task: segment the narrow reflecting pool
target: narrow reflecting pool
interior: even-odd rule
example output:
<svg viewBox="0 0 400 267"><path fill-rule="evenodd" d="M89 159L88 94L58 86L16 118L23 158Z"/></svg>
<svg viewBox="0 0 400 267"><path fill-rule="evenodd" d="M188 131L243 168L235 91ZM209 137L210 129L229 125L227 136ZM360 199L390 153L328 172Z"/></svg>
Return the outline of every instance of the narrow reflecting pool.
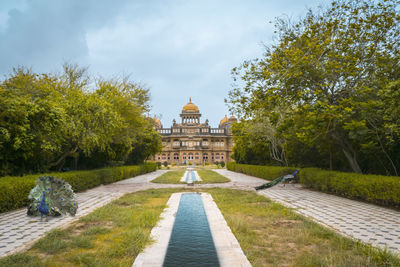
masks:
<svg viewBox="0 0 400 267"><path fill-rule="evenodd" d="M207 219L203 205L201 195L196 193L191 193L189 194L182 194L178 210L168 246L167 252L164 261L163 266L216 266L220 266Z"/></svg>

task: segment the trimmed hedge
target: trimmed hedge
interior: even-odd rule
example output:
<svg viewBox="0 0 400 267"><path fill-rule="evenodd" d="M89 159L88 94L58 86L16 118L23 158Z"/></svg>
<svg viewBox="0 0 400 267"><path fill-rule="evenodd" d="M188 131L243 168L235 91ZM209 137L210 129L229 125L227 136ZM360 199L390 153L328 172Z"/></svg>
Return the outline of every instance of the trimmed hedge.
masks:
<svg viewBox="0 0 400 267"><path fill-rule="evenodd" d="M400 177L394 176L368 175L330 171L314 168L303 168L299 173L300 179L300 183L306 187L325 192L352 199L360 200L384 206L400 208ZM276 178L280 176L294 172L296 168L285 167L265 166L240 164L229 162L226 169L269 180Z"/></svg>
<svg viewBox="0 0 400 267"><path fill-rule="evenodd" d="M143 164L145 165L115 167L91 170L87 171L56 172L52 173L29 175L21 177L15 177L9 176L0 178L0 212L10 211L28 205L29 201L27 197L30 191L36 184L37 178L44 175L53 176L61 178L70 183L74 191L77 192L85 190L103 184L107 184L146 173L154 171L158 168L156 164Z"/></svg>
<svg viewBox="0 0 400 267"><path fill-rule="evenodd" d="M232 162L228 162L226 166L227 166L228 171L229 170L246 174L264 179L268 180L272 180L279 177L288 174L296 172L296 168L288 167L268 166L256 165L240 164Z"/></svg>
<svg viewBox="0 0 400 267"><path fill-rule="evenodd" d="M385 206L400 207L400 177L393 176L371 175L365 175L353 173L348 173L329 171L313 168L305 168L300 170L300 182L307 187L317 190L330 193L348 198L366 201L372 203Z"/></svg>

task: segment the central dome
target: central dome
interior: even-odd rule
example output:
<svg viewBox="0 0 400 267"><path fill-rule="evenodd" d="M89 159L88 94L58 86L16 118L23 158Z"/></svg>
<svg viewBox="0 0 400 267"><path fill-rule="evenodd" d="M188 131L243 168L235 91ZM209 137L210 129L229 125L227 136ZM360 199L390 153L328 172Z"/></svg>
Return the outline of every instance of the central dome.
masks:
<svg viewBox="0 0 400 267"><path fill-rule="evenodd" d="M199 113L199 109L196 105L191 102L191 97L189 100L189 103L184 106L182 110L182 113L190 112L191 113Z"/></svg>

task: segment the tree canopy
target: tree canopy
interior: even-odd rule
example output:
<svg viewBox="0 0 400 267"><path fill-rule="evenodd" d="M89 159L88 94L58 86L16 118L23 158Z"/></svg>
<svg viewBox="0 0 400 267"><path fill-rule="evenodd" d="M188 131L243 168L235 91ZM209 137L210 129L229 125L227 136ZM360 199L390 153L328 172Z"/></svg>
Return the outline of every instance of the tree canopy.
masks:
<svg viewBox="0 0 400 267"><path fill-rule="evenodd" d="M244 120L260 126L258 132L246 128L245 132L253 131L252 139L265 141L268 146L267 152L270 160L280 164L308 165L340 170L350 170L358 173L366 172L398 175L400 170L399 104L400 64L400 27L399 0L374 1L370 0L349 0L347 1L333 1L327 9L309 10L304 18L294 22L279 18L275 25L278 38L275 44L266 47L264 56L258 59L247 61L232 71L236 86L230 91L228 100L231 110ZM282 156L277 159L272 151L278 151Z"/></svg>
<svg viewBox="0 0 400 267"><path fill-rule="evenodd" d="M81 68L76 65L64 64L62 74L37 74L26 68L18 68L0 83L0 175L20 174L53 170L99 167L127 163L140 163L159 150L161 144L160 137L154 129L152 120L145 115L149 110L149 94L148 90L126 78L109 80L91 78L86 68Z"/></svg>

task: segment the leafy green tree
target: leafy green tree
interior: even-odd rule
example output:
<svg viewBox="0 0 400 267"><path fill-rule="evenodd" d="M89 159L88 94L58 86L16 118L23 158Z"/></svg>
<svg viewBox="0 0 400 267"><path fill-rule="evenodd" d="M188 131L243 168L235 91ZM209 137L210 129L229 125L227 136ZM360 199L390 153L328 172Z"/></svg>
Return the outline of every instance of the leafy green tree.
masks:
<svg viewBox="0 0 400 267"><path fill-rule="evenodd" d="M53 157L62 150L63 137L60 133L59 129L64 127L67 117L65 111L57 105L62 101L62 96L54 89L56 86L56 78L46 75L37 75L26 69L20 68L14 70L10 77L0 84L0 156L1 168L0 173L3 175L11 173L20 174L28 172L36 172L45 171Z"/></svg>
<svg viewBox="0 0 400 267"><path fill-rule="evenodd" d="M36 74L29 70L22 68L18 68L8 77L0 83L0 175L17 174L46 171L50 169L60 170L65 166L72 169L98 167L124 164L129 162L140 163L160 150L161 138L155 130L152 123L145 114L149 111L149 90L130 81L126 78L117 80L98 80L94 83L88 74L87 69L71 64L64 64L62 74Z"/></svg>
<svg viewBox="0 0 400 267"><path fill-rule="evenodd" d="M381 127L382 121L376 116L372 117L380 123L370 119L371 107L380 105L380 90L400 77L399 54L400 35L398 1L392 0L378 2L369 0L361 1L333 1L329 9L316 12L310 10L305 18L294 24L281 19L277 20L276 26L279 37L277 44L267 48L263 59L245 62L241 67L233 69L234 80L242 85L232 90L229 95L229 101L233 110L243 117L257 118L260 114L267 117L279 106L286 106L294 110L293 116L282 123L281 132L277 134L292 140L296 139L307 146L317 148L322 154L337 155L336 151L341 151L351 169L359 174L372 159L367 159L373 150L386 155L393 161L387 150L388 145L381 145L384 139L381 131L378 135L375 127ZM364 160L364 167L359 164Z"/></svg>

